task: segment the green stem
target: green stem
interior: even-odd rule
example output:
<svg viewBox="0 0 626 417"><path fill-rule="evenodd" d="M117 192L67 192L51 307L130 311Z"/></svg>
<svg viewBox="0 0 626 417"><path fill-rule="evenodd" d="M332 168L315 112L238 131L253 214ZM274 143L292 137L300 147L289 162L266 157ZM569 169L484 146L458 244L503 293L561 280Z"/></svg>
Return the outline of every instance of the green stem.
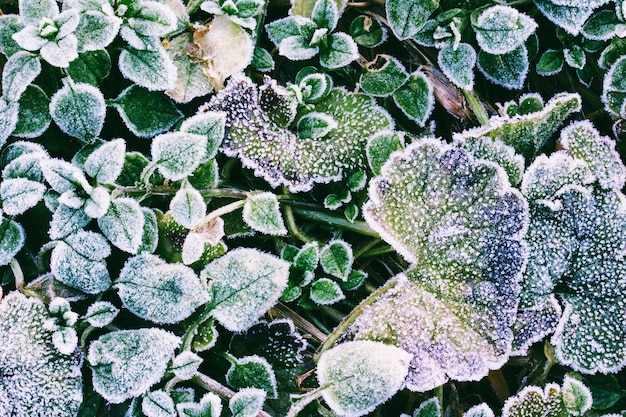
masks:
<svg viewBox="0 0 626 417"><path fill-rule="evenodd" d="M489 124L489 117L485 109L482 104L473 91L467 90L462 90L470 108L478 120L481 125L485 126Z"/></svg>
<svg viewBox="0 0 626 417"><path fill-rule="evenodd" d="M359 255L361 257L372 257L395 252L395 250L390 246L381 246L383 247L376 248L369 250L366 252Z"/></svg>
<svg viewBox="0 0 626 417"><path fill-rule="evenodd" d="M89 326L85 328L81 335L79 345L82 349L85 347L89 336L96 328L93 326L89 325Z"/></svg>
<svg viewBox="0 0 626 417"><path fill-rule="evenodd" d="M196 319L187 329L183 337L181 348L181 352L188 350L191 350L192 345L194 336L196 335L199 327L210 317L213 307L211 304L207 304L203 312Z"/></svg>
<svg viewBox="0 0 626 417"><path fill-rule="evenodd" d="M169 393L177 384L183 381L182 379L178 377L174 377L167 382L164 387L164 391Z"/></svg>
<svg viewBox="0 0 626 417"><path fill-rule="evenodd" d="M397 280L392 279L379 288L353 309L348 316L346 316L342 322L334 329L317 351L313 357L316 364L322 353L331 348L338 339L363 312L368 306L372 304L380 297L396 286Z"/></svg>
<svg viewBox="0 0 626 417"><path fill-rule="evenodd" d="M283 208L284 213L287 227L290 233L299 240L304 243L308 243L313 241L313 240L301 232L296 224L293 212L293 207L286 205L284 205Z"/></svg>
<svg viewBox="0 0 626 417"><path fill-rule="evenodd" d="M285 417L297 417L298 413L302 411L306 406L315 400L321 397L324 387L320 387L318 388L298 397L292 395L292 398L299 398L296 402L292 404L290 409Z"/></svg>
<svg viewBox="0 0 626 417"><path fill-rule="evenodd" d="M313 221L324 223L333 226L348 230L364 235L379 238L379 234L375 231L364 221L356 221L353 223L349 222L347 219L333 216L318 211L300 208L294 208L293 210L295 214Z"/></svg>
<svg viewBox="0 0 626 417"><path fill-rule="evenodd" d="M437 417L443 417L444 413L443 400L443 385L440 385L434 389L435 396L436 396L440 406L439 408L440 410L440 416Z"/></svg>
<svg viewBox="0 0 626 417"><path fill-rule="evenodd" d="M221 216L232 212L238 209L243 207L245 205L246 199L242 199L231 203L221 207L211 212L200 222L198 224L202 225L208 223L217 218Z"/></svg>
<svg viewBox="0 0 626 417"><path fill-rule="evenodd" d="M380 239L376 239L367 243L359 248L358 250L354 252L354 259L357 259L370 250L375 246L382 240Z"/></svg>

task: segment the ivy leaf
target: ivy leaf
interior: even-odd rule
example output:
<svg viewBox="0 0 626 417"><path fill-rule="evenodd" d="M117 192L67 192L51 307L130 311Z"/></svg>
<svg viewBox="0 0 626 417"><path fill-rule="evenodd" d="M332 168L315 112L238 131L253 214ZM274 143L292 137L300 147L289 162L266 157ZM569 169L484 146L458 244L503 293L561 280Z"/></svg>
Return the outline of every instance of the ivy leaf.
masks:
<svg viewBox="0 0 626 417"><path fill-rule="evenodd" d="M420 127L424 127L434 108L435 101L434 88L427 76L422 71L416 71L409 75L408 81L393 93L393 99L395 103L407 117L417 123Z"/></svg>
<svg viewBox="0 0 626 417"><path fill-rule="evenodd" d="M177 417L174 401L170 395L170 394L162 390L158 390L156 391L148 392L143 398L141 407L143 414L147 417Z"/></svg>
<svg viewBox="0 0 626 417"><path fill-rule="evenodd" d="M277 386L276 377L273 369L267 360L259 356L254 355L240 358L229 356L228 358L232 365L226 373L226 379L227 383L237 390L244 388L256 388L265 391L270 398L277 398Z"/></svg>
<svg viewBox="0 0 626 417"><path fill-rule="evenodd" d="M118 404L142 394L159 381L165 374L169 360L174 356L174 350L180 345L180 339L167 331L155 328L146 328L135 330L121 330L105 334L90 344L88 354L88 362L92 370L92 379L94 390L111 403Z"/></svg>
<svg viewBox="0 0 626 417"><path fill-rule="evenodd" d="M226 114L219 112L205 112L193 116L183 121L180 127L180 131L200 135L205 135L207 138L207 142L206 153L204 157L205 160L213 159L217 155L218 149L225 135L226 119Z"/></svg>
<svg viewBox="0 0 626 417"><path fill-rule="evenodd" d="M471 19L472 26L476 34L476 38L479 48L485 53L493 55L499 55L506 54L520 47L537 28L537 23L531 18L523 13L512 7L503 5L496 5L472 14Z"/></svg>
<svg viewBox="0 0 626 417"><path fill-rule="evenodd" d="M102 232L109 240L113 245L126 252L133 254L137 252L142 242L142 238L144 222L144 215L140 205L137 201L131 198L117 198L112 200L106 214L98 218L98 224Z"/></svg>
<svg viewBox="0 0 626 417"><path fill-rule="evenodd" d="M105 260L111 253L110 246L102 235L92 232L80 231L58 242L52 252L50 262L51 271L56 279L71 287L89 294L97 294L106 290L111 286L111 281Z"/></svg>
<svg viewBox="0 0 626 417"><path fill-rule="evenodd" d="M473 47L466 43L460 43L456 49L451 43L440 50L438 56L438 62L442 71L453 84L462 89L472 90L474 83L474 74L473 69L476 63L476 53Z"/></svg>
<svg viewBox="0 0 626 417"><path fill-rule="evenodd" d="M204 72L203 65L196 59L186 52L193 47L193 34L184 33L170 40L166 47L166 50L177 70L177 78L174 87L164 92L177 103L187 103L195 98L205 96L213 91L213 86Z"/></svg>
<svg viewBox="0 0 626 417"><path fill-rule="evenodd" d="M340 286L335 282L327 278L321 278L311 283L310 294L311 301L319 305L331 305L346 298Z"/></svg>
<svg viewBox="0 0 626 417"><path fill-rule="evenodd" d="M175 105L161 93L156 91L150 91L136 85L132 85L127 88L114 100L110 102L114 108L115 107L126 126L132 133L139 137L148 138L164 132L170 129L175 123L181 119L183 115L181 111L177 109Z"/></svg>
<svg viewBox="0 0 626 417"><path fill-rule="evenodd" d="M255 417L260 412L265 401L266 393L262 390L254 388L245 388L236 393L229 401L229 408L233 417Z"/></svg>
<svg viewBox="0 0 626 417"><path fill-rule="evenodd" d="M191 174L204 158L207 146L207 136L183 132L170 132L158 136L153 139L151 148L152 160L156 165L159 172L166 178L174 181L183 179Z"/></svg>
<svg viewBox="0 0 626 417"><path fill-rule="evenodd" d="M539 75L544 76L549 76L554 75L560 72L563 67L564 59L562 51L552 50L546 50L541 56L537 63L536 70Z"/></svg>
<svg viewBox="0 0 626 417"><path fill-rule="evenodd" d="M250 248L238 248L213 261L204 268L201 273L201 279L208 281L209 294L211 294L212 316L230 331L244 331L252 325L277 302L287 283L289 272L289 263L273 256Z"/></svg>
<svg viewBox="0 0 626 417"><path fill-rule="evenodd" d="M317 365L317 377L322 389L322 395L325 401L334 412L342 416L355 417L366 415L372 411L380 404L384 403L402 388L411 360L411 354L397 347L377 342L367 341L352 341L338 345L322 354Z"/></svg>
<svg viewBox="0 0 626 417"><path fill-rule="evenodd" d="M193 229L205 217L206 211L206 204L203 197L198 191L191 187L186 187L178 190L170 202L170 211L175 221L186 228Z"/></svg>
<svg viewBox="0 0 626 417"><path fill-rule="evenodd" d="M159 257L148 254L142 254L129 259L120 272L119 278L114 282L124 306L135 315L159 324L164 323L170 324L179 322L190 316L201 305L207 302L209 297L205 287L202 282L191 268L181 264L168 264Z"/></svg>
<svg viewBox="0 0 626 417"><path fill-rule="evenodd" d="M201 357L194 353L189 350L185 350L174 358L171 365L170 370L176 377L182 380L189 380L195 375L203 361Z"/></svg>
<svg viewBox="0 0 626 417"><path fill-rule="evenodd" d="M424 1L408 0L391 0L386 3L386 15L393 33L400 41L411 37L418 33L432 13L439 7L439 0L428 0Z"/></svg>
<svg viewBox="0 0 626 417"><path fill-rule="evenodd" d="M262 177L273 186L287 185L292 192L309 191L315 182L327 182L340 179L342 175L366 169L365 141L375 131L392 128L392 123L387 113L375 104L369 96L349 93L341 89L334 89L324 98L314 105L314 111L327 114L339 125L322 140L299 139L293 132L281 126L270 118L276 107L262 108L259 91L249 78L239 76L232 78L228 86L209 102L201 111L223 111L228 114L226 124L229 133L222 144L222 150L229 156L239 156L244 165L255 170L255 174ZM271 85L271 80L264 85Z"/></svg>
<svg viewBox="0 0 626 417"><path fill-rule="evenodd" d="M386 293L369 306L356 320L350 330L356 339L390 341L414 355L406 382L408 389L426 392L451 378L457 380L477 380L506 362L511 352L512 331L519 294L519 280L528 255L523 237L528 223L528 206L520 193L511 187L503 170L492 163L474 159L465 151L432 139L423 139L412 144L403 151L394 153L382 169L381 175L370 182L370 199L363 208L364 219L411 264L409 270L393 279Z"/></svg>
<svg viewBox="0 0 626 417"><path fill-rule="evenodd" d="M21 214L34 206L41 201L46 190L45 186L39 182L34 181L24 178L5 179L0 184L0 200L2 200L2 210L4 214L12 216Z"/></svg>
<svg viewBox="0 0 626 417"><path fill-rule="evenodd" d="M80 352L69 355L60 354L52 342L52 332L45 329L45 322L50 318L43 303L36 298L29 298L16 291L5 296L0 303L0 342L4 348L0 352L0 369L3 376L0 382L1 389L0 402L6 415L45 416L73 417L77 415L80 406L83 401L81 364L82 360Z"/></svg>
<svg viewBox="0 0 626 417"><path fill-rule="evenodd" d="M249 193L243 208L242 216L247 225L253 229L265 234L280 236L288 234L279 208L279 203L275 194L268 192L261 192L259 193Z"/></svg>
<svg viewBox="0 0 626 417"><path fill-rule="evenodd" d="M17 122L12 133L13 136L23 138L35 138L41 136L48 128L52 119L50 115L49 108L50 100L45 93L40 87L33 85L29 85L20 97Z"/></svg>
<svg viewBox="0 0 626 417"><path fill-rule="evenodd" d="M102 328L110 324L119 313L119 309L111 303L107 301L97 301L89 306L83 318L92 326L98 328Z"/></svg>
<svg viewBox="0 0 626 417"><path fill-rule="evenodd" d="M221 400L217 395L211 392L207 392L201 399L199 403L186 402L177 404L176 407L180 417L220 417L222 409Z"/></svg>
<svg viewBox="0 0 626 417"><path fill-rule="evenodd" d="M86 173L100 184L109 184L114 183L122 171L125 155L126 145L124 139L116 139L102 145L92 152L86 160L84 165L84 169Z"/></svg>
<svg viewBox="0 0 626 417"><path fill-rule="evenodd" d="M21 51L12 55L5 64L2 73L2 93L4 98L9 101L18 101L26 89L35 79L41 71L41 63L38 56L26 51Z"/></svg>
<svg viewBox="0 0 626 417"><path fill-rule="evenodd" d="M163 48L159 48L156 50L140 50L132 48L125 48L120 54L118 63L120 71L124 77L138 85L152 91L160 91L169 90L175 87L177 70L172 61Z"/></svg>
<svg viewBox="0 0 626 417"><path fill-rule="evenodd" d="M350 273L354 259L352 249L348 243L342 240L335 239L331 241L320 250L320 263L324 272L345 281Z"/></svg>
<svg viewBox="0 0 626 417"><path fill-rule="evenodd" d="M376 59L368 64L361 75L359 82L362 89L368 94L379 97L383 97L391 94L403 85L409 79L409 75L401 62L392 56L383 54L384 55L377 55Z"/></svg>
<svg viewBox="0 0 626 417"><path fill-rule="evenodd" d="M522 45L510 52L499 55L492 55L482 51L479 52L477 64L478 68L481 72L489 81L508 89L521 89L528 73L529 66L528 51L525 45Z"/></svg>

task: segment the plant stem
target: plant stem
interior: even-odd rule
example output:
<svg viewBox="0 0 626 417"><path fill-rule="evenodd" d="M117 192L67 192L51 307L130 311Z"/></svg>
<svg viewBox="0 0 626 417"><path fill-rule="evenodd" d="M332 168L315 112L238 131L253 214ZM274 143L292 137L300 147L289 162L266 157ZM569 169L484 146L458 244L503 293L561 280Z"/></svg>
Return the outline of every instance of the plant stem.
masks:
<svg viewBox="0 0 626 417"><path fill-rule="evenodd" d="M221 216L232 212L244 206L247 199L241 199L221 207L209 213L203 220L198 223L200 225L206 224L217 218Z"/></svg>
<svg viewBox="0 0 626 417"><path fill-rule="evenodd" d="M295 219L293 213L293 209L291 206L285 205L283 209L285 215L286 225L290 233L299 240L304 243L308 243L314 241L312 239L302 233L299 229L295 222Z"/></svg>
<svg viewBox="0 0 626 417"><path fill-rule="evenodd" d="M284 417L297 417L298 413L302 411L306 406L315 400L321 397L324 386L297 397L292 395L292 398L299 398L296 402L292 404L286 416Z"/></svg>
<svg viewBox="0 0 626 417"><path fill-rule="evenodd" d="M434 389L435 396L436 396L440 406L439 408L440 410L440 416L437 417L443 417L444 412L443 401L443 385L440 385Z"/></svg>
<svg viewBox="0 0 626 417"><path fill-rule="evenodd" d="M283 303L279 302L273 309L277 315L281 317L290 318L293 322L296 327L304 331L315 339L320 343L322 343L328 337L322 332L313 324L307 320Z"/></svg>
<svg viewBox="0 0 626 417"><path fill-rule="evenodd" d="M174 377L167 382L164 387L164 391L169 393L178 383L183 381L182 379L178 377Z"/></svg>
<svg viewBox="0 0 626 417"><path fill-rule="evenodd" d="M366 251L365 253L359 254L359 257L368 257L377 256L389 253L392 253L396 251L390 246L384 246L382 247L376 248Z"/></svg>
<svg viewBox="0 0 626 417"><path fill-rule="evenodd" d="M480 101L476 96L473 91L467 90L462 90L464 95L467 100L469 106L473 113L476 117L481 125L485 126L489 124L489 117L485 109Z"/></svg>
<svg viewBox="0 0 626 417"><path fill-rule="evenodd" d="M510 395L510 390L507 382L501 370L500 369L496 370L491 370L488 374L488 378L499 400L503 403Z"/></svg>
<svg viewBox="0 0 626 417"><path fill-rule="evenodd" d="M23 272L18 262L15 258L12 258L9 264L12 272L14 276L15 285L17 289L21 292L24 292L24 285L25 285Z"/></svg>
<svg viewBox="0 0 626 417"><path fill-rule="evenodd" d="M294 208L293 210L295 214L308 219L355 232L364 235L379 238L379 234L375 231L364 221L356 221L353 223L349 222L347 219L329 215L325 213L313 210L298 208Z"/></svg>
<svg viewBox="0 0 626 417"><path fill-rule="evenodd" d="M317 363L322 353L331 348L339 338L369 305L373 304L378 298L394 288L397 283L397 280L393 279L388 281L369 296L352 310L349 315L345 317L343 321L329 334L327 338L314 355L314 361Z"/></svg>
<svg viewBox="0 0 626 417"><path fill-rule="evenodd" d="M197 332L200 325L206 321L210 316L213 306L212 304L207 304L204 310L198 317L187 329L183 337L183 340L181 346L181 352L187 350L191 350L193 339Z"/></svg>

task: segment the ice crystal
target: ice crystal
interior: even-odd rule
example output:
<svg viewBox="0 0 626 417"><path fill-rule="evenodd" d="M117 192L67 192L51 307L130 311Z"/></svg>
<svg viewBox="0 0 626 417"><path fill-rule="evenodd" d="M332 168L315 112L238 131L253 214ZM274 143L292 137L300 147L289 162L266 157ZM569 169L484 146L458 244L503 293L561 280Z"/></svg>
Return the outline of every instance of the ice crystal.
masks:
<svg viewBox="0 0 626 417"><path fill-rule="evenodd" d="M261 192L257 193L250 193L247 198L243 208L243 219L251 228L265 234L274 235L286 235L287 231L279 207L279 203L275 194L268 192Z"/></svg>
<svg viewBox="0 0 626 417"><path fill-rule="evenodd" d="M103 234L108 238L111 243L123 251L133 254L137 252L142 243L143 230L144 224L144 215L141 207L136 200L124 197L112 200L106 214L98 218L98 225Z"/></svg>
<svg viewBox="0 0 626 417"><path fill-rule="evenodd" d="M251 326L276 303L287 283L289 272L289 264L284 261L273 256L254 249L238 248L213 261L204 268L201 273L201 278L208 281L209 293L211 297L212 315L226 328L231 331L242 331L247 329Z"/></svg>
<svg viewBox="0 0 626 417"><path fill-rule="evenodd" d="M81 367L82 359L80 354L61 355L52 343L52 332L43 327L49 316L42 302L34 298L28 298L16 291L4 297L0 305L0 343L3 347L0 351L0 414L8 416L75 417L83 400Z"/></svg>
<svg viewBox="0 0 626 417"><path fill-rule="evenodd" d="M60 239L81 229L89 223L91 219L82 209L73 209L60 203L53 214L48 233L51 239Z"/></svg>
<svg viewBox="0 0 626 417"><path fill-rule="evenodd" d="M323 353L320 358L317 365L317 377L322 389L322 396L330 408L336 413L345 417L357 417L367 414L392 397L403 385L412 355L397 347L373 341L356 341L343 343Z"/></svg>
<svg viewBox="0 0 626 417"><path fill-rule="evenodd" d="M229 134L222 144L222 149L228 156L239 156L244 165L254 169L256 175L261 176L273 186L286 185L294 192L310 190L314 183L327 182L341 179L343 174L366 168L365 144L367 137L374 132L393 127L390 118L384 110L374 104L371 98L363 95L349 93L341 89L334 89L324 98L314 105L315 110L330 115L338 126L322 140L301 139L295 134L272 120L272 108L262 108L262 94L248 77L233 77L227 87L211 100L204 110L224 111L228 114L227 123Z"/></svg>
<svg viewBox="0 0 626 417"><path fill-rule="evenodd" d="M506 362L510 353L513 334L510 328L514 321L519 294L519 282L527 256L527 248L523 240L528 221L528 207L522 196L511 187L503 170L495 164L482 160L475 160L464 150L443 144L435 139L423 139L394 154L382 168L381 175L370 182L370 200L363 208L365 220L411 264L409 270L395 278L395 286L365 310L352 326L350 332L357 339L379 340L395 344L414 355L407 381L408 389L426 391L443 383L449 378L461 380L477 380Z"/></svg>
<svg viewBox="0 0 626 417"><path fill-rule="evenodd" d="M531 18L513 7L501 5L497 5L482 10L472 15L472 26L476 34L477 43L481 50L489 54L496 55L506 54L516 49L525 42L528 38L537 29L537 23Z"/></svg>
<svg viewBox="0 0 626 417"><path fill-rule="evenodd" d="M25 51L20 51L11 56L4 66L2 73L2 94L5 99L11 101L17 101L25 91L30 84L34 81L41 71L41 63L37 56Z"/></svg>
<svg viewBox="0 0 626 417"><path fill-rule="evenodd" d="M24 178L14 178L5 180L0 183L0 200L2 200L2 209L4 213L11 216L20 214L33 207L41 200L47 188L41 183Z"/></svg>
<svg viewBox="0 0 626 417"><path fill-rule="evenodd" d="M142 254L129 259L120 272L120 276L114 283L124 307L139 317L158 323L176 323L187 318L201 305L208 301L209 295L204 285L192 269L182 264L168 264L156 255Z"/></svg>
<svg viewBox="0 0 626 417"><path fill-rule="evenodd" d="M117 404L142 394L163 377L166 371L168 362L174 356L174 350L180 345L180 339L167 331L155 328L146 328L135 330L121 330L105 334L90 344L88 355L88 361L93 373L93 386L96 391L109 402Z"/></svg>
<svg viewBox="0 0 626 417"><path fill-rule="evenodd" d="M186 228L191 229L199 223L204 217L206 213L206 204L201 194L192 187L186 187L178 190L170 202L169 208L172 216L175 221Z"/></svg>

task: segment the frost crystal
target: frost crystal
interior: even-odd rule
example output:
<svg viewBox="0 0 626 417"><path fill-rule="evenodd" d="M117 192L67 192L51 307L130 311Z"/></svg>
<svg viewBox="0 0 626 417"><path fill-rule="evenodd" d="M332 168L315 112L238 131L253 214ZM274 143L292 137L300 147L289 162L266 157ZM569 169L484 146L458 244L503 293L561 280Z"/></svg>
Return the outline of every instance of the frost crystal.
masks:
<svg viewBox="0 0 626 417"><path fill-rule="evenodd" d="M377 340L395 344L414 355L407 381L409 389L420 391L430 390L451 378L459 380L476 380L505 363L509 356L513 334L510 328L514 321L519 293L519 281L528 253L523 239L528 221L528 207L522 196L510 186L504 170L494 164L483 160L475 160L465 151L442 143L434 139L423 139L394 154L382 168L381 175L370 182L370 199L362 210L369 225L411 263L409 270L394 279L395 286L365 310L349 330L356 339Z"/></svg>
<svg viewBox="0 0 626 417"><path fill-rule="evenodd" d="M368 136L375 131L393 128L390 118L383 109L375 105L370 97L349 93L341 89L334 89L324 98L314 105L316 111L328 114L339 126L321 140L298 138L296 134L281 126L271 118L276 106L265 108L263 98L279 87L275 86L263 89L257 89L250 79L240 76L232 78L227 87L211 100L204 110L225 111L228 115L227 120L228 136L222 144L222 149L228 156L239 156L244 165L254 169L256 175L261 176L273 186L286 185L294 192L310 190L314 183L335 181L341 179L344 174L366 168L365 144Z"/></svg>
<svg viewBox="0 0 626 417"><path fill-rule="evenodd" d="M117 404L142 394L163 377L166 371L168 362L174 356L174 350L180 345L180 339L167 331L155 328L134 330L124 330L107 333L90 344L88 355L88 361L93 373L93 388L108 401Z"/></svg>
<svg viewBox="0 0 626 417"><path fill-rule="evenodd" d="M28 298L16 291L7 295L0 304L0 384L0 415L9 416L75 417L83 400L81 367L82 359L79 353L67 356L59 354L52 341L52 332L44 329L44 323L50 318L42 302L34 298Z"/></svg>
<svg viewBox="0 0 626 417"><path fill-rule="evenodd" d="M129 259L120 272L120 277L114 282L121 300L125 307L134 314L142 318L158 323L176 323L188 317L201 305L208 301L209 295L204 285L192 269L182 264L168 264L159 257L148 254L143 254Z"/></svg>
<svg viewBox="0 0 626 417"><path fill-rule="evenodd" d="M206 266L201 273L201 278L208 281L209 293L211 297L212 315L226 328L231 331L242 331L247 329L251 326L277 302L287 283L289 272L289 263L270 255L254 249L238 248L215 260Z"/></svg>
<svg viewBox="0 0 626 417"><path fill-rule="evenodd" d="M343 343L323 353L320 358L317 365L317 376L324 400L335 413L345 417L356 417L365 415L372 411L380 404L384 403L402 388L411 359L411 355L398 347L377 342L369 341L355 341Z"/></svg>

